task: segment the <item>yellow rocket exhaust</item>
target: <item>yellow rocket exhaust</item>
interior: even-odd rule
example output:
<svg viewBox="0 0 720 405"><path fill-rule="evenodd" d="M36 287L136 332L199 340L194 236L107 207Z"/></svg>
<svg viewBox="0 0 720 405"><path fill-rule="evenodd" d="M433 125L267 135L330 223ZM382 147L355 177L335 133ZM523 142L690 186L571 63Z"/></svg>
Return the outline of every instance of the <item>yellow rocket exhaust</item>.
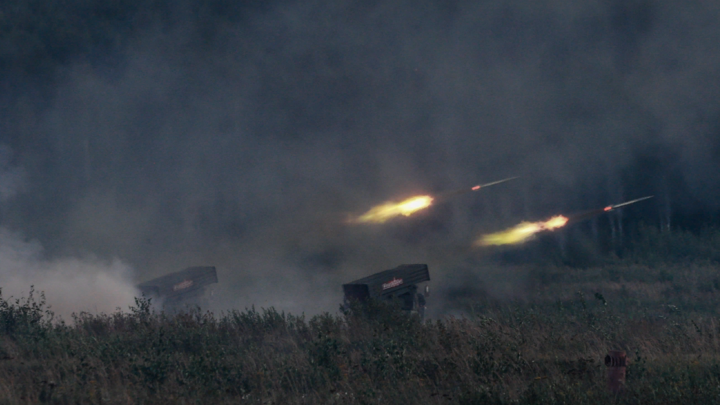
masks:
<svg viewBox="0 0 720 405"><path fill-rule="evenodd" d="M374 207L367 212L353 220L352 222L365 223L383 223L390 219L400 215L408 217L419 210L429 207L433 201L433 197L426 195L420 196L415 196L399 202L390 201Z"/></svg>
<svg viewBox="0 0 720 405"><path fill-rule="evenodd" d="M553 230L562 227L568 222L568 218L562 215L558 215L546 221L534 222L523 222L515 226L504 231L485 235L478 239L475 244L479 246L494 246L513 244L517 244L525 242L539 232L547 230Z"/></svg>
<svg viewBox="0 0 720 405"><path fill-rule="evenodd" d="M427 208L432 205L434 201L443 201L455 196L479 190L483 188L513 180L518 177L512 177L493 182L455 190L438 194L434 196L426 195L420 195L411 197L401 201L388 201L372 208L364 214L349 220L350 223L383 223L397 216L409 216L420 210Z"/></svg>

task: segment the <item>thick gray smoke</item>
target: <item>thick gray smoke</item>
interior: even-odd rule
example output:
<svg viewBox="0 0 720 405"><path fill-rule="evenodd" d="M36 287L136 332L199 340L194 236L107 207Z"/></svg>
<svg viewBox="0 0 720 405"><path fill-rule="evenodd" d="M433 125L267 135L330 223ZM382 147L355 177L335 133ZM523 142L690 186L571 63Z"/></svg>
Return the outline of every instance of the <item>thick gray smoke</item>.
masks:
<svg viewBox="0 0 720 405"><path fill-rule="evenodd" d="M21 236L0 228L0 277L3 298L12 301L16 298L27 297L31 289L35 290L37 300L39 292L43 292L50 309L59 319L69 320L73 313L87 312L92 313L112 313L118 311L128 311L129 306L134 305L134 297L139 296L132 282L132 272L130 268L118 260L108 262L95 258L62 258L50 259L44 258L41 246L36 242L25 242Z"/></svg>
<svg viewBox="0 0 720 405"><path fill-rule="evenodd" d="M70 320L73 313L87 312L92 313L111 313L118 310L127 311L129 306L134 304L134 297L139 296L134 286L132 270L118 259L109 261L90 256L48 258L38 240L27 240L22 234L0 227L0 287L3 299L13 302L17 298L28 297L32 288L36 291L35 299L39 299L40 292L44 294L46 303L58 319ZM24 177L21 170L9 164L12 154L8 148L2 147L0 157L0 204L25 188Z"/></svg>
<svg viewBox="0 0 720 405"><path fill-rule="evenodd" d="M184 6L136 31L126 47L101 64L78 57L57 70L57 85L39 113L12 128L27 137L14 143L32 186L8 208L4 224L42 242L50 256L94 255L109 263L116 257L138 269L137 282L192 265L217 265L221 282L215 297L217 307L271 306L300 311L334 310L340 301L340 283L404 263L427 262L435 279L463 283L453 272L482 271L477 264L483 254L467 250L478 234L503 228L523 219L543 219L546 215L591 208L647 194L664 194L647 205L654 212L718 209L719 104L713 101L719 89L720 55L714 50L720 37L719 10L712 2L584 1L424 1L361 2L349 1L278 3L243 11L236 20L217 14L195 14ZM454 199L412 219L380 226L348 227L343 220L380 202L510 177L523 176L520 180Z"/></svg>

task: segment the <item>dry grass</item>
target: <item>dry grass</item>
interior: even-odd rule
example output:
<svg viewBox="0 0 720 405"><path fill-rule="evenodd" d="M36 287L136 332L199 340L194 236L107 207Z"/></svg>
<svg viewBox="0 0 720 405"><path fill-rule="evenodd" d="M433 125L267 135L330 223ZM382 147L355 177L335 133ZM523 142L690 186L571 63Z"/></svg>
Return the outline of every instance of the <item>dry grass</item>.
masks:
<svg viewBox="0 0 720 405"><path fill-rule="evenodd" d="M218 317L197 313L173 317L153 314L142 300L131 314L77 317L72 325L54 324L42 317L42 302L7 303L3 306L0 372L0 402L5 403L209 403L358 404L381 403L619 403L709 401L720 395L720 330L718 317L711 306L689 312L658 303L652 312L637 302L637 296L647 297L645 290L667 287L618 288L610 282L601 296L581 292L593 285L579 282L576 292L548 304L486 302L472 318L436 320L425 324L380 304L352 310L343 316L318 316L308 320L269 310L234 312ZM606 393L604 357L609 349L626 349L630 359L627 393L617 398Z"/></svg>

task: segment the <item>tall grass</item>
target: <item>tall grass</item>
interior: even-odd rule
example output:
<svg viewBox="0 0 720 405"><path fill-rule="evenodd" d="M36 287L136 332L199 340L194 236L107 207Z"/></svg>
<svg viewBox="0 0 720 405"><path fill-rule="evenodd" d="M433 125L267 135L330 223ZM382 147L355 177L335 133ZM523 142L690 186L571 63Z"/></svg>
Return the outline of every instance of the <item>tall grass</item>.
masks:
<svg viewBox="0 0 720 405"><path fill-rule="evenodd" d="M269 309L236 311L217 316L199 311L173 316L152 313L142 299L132 312L97 316L80 313L71 324L50 322L41 300L0 301L1 324L0 401L4 403L308 403L423 403L678 403L683 402L710 403L720 396L720 322L715 313L685 312L683 308L666 306L650 312L639 306L630 310L598 293L590 297L578 291L572 298L546 304L490 303L475 308L476 316L422 322L386 305L375 303L368 308L353 307L342 315L320 315L307 319ZM615 398L606 391L603 358L609 349L626 349L631 360L625 393Z"/></svg>

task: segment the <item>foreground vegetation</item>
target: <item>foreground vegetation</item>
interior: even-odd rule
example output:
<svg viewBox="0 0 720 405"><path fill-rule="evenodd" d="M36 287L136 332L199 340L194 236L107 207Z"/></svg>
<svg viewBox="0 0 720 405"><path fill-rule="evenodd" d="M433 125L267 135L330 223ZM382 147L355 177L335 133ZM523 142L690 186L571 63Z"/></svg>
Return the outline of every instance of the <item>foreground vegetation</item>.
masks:
<svg viewBox="0 0 720 405"><path fill-rule="evenodd" d="M197 312L171 317L151 312L147 301L138 300L132 312L98 316L79 315L69 324L53 322L41 299L0 300L0 403L199 403L350 404L400 403L436 404L445 403L714 403L720 396L720 322L713 306L699 302L716 303L719 285L712 285L693 300L681 281L659 280L660 290L620 281L617 289L589 295L581 290L548 302L504 304L488 301L475 305L476 316L421 322L383 305L352 309L341 316L323 315L307 319L268 310L237 311L218 316ZM615 397L606 391L604 357L609 349L627 350L630 363L625 393ZM685 276L697 275L708 269L702 267L687 269ZM667 303L649 302L658 293ZM543 280L538 280L538 294L543 295Z"/></svg>

